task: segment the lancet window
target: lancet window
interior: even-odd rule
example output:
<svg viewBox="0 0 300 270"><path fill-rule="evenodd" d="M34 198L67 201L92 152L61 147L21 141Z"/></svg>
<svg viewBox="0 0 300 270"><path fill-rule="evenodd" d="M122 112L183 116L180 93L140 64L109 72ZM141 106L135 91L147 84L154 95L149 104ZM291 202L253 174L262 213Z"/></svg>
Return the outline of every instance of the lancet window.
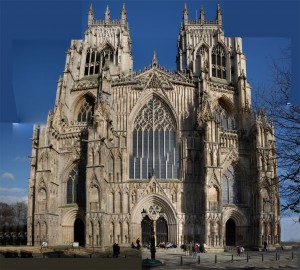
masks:
<svg viewBox="0 0 300 270"><path fill-rule="evenodd" d="M164 179L174 179L178 178L179 160L179 152L176 140L175 122L169 111L159 99L154 97L150 100L147 103L141 110L134 122L134 126L132 136L132 153L130 157L130 179L145 179L150 178L154 173L157 178Z"/></svg>
<svg viewBox="0 0 300 270"><path fill-rule="evenodd" d="M223 191L223 204L232 204L241 203L241 180L237 171L231 164L227 169L223 175L222 179L223 183L222 189Z"/></svg>
<svg viewBox="0 0 300 270"><path fill-rule="evenodd" d="M215 77L223 79L226 79L226 52L224 48L220 45L217 45L213 47L212 54L212 76Z"/></svg>

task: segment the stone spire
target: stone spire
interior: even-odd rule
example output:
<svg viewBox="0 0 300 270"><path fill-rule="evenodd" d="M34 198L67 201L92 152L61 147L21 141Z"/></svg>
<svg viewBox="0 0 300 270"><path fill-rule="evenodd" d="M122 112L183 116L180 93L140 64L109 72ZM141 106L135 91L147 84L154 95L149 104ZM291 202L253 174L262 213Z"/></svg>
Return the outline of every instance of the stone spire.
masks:
<svg viewBox="0 0 300 270"><path fill-rule="evenodd" d="M108 24L109 24L110 20L110 13L109 6L107 5L105 13L105 23Z"/></svg>
<svg viewBox="0 0 300 270"><path fill-rule="evenodd" d="M205 14L203 6L201 6L200 13L200 18L199 16L200 24L203 25L204 24L205 16L204 18Z"/></svg>
<svg viewBox="0 0 300 270"><path fill-rule="evenodd" d="M222 26L222 14L220 6L220 4L218 4L217 9L217 16L216 20L217 18L217 22L219 26Z"/></svg>
<svg viewBox="0 0 300 270"><path fill-rule="evenodd" d="M184 25L188 24L188 12L186 2L185 4L183 14Z"/></svg>
<svg viewBox="0 0 300 270"><path fill-rule="evenodd" d="M126 10L125 3L123 3L123 5L121 13L121 24L124 25L126 24L126 17L127 19L126 14Z"/></svg>
<svg viewBox="0 0 300 270"><path fill-rule="evenodd" d="M93 8L91 3L88 14L88 26L92 24L94 20L94 13Z"/></svg>

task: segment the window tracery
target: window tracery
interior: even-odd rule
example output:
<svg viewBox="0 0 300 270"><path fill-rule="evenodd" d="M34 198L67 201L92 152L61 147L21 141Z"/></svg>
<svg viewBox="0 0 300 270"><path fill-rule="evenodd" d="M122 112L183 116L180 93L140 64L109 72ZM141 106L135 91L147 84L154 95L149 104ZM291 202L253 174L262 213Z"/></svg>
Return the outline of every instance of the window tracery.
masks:
<svg viewBox="0 0 300 270"><path fill-rule="evenodd" d="M132 153L130 157L130 179L145 179L150 178L154 173L157 178L166 179L173 179L178 177L179 157L178 147L176 141L175 122L170 113L159 99L154 97L150 100L147 103L141 110L134 122L134 127L132 135Z"/></svg>
<svg viewBox="0 0 300 270"><path fill-rule="evenodd" d="M237 129L236 121L235 121L234 117L230 115L230 114L227 110L223 105L223 104L218 103L218 104L214 109L213 116L216 122L222 126L225 128L223 129L230 129L232 130Z"/></svg>
<svg viewBox="0 0 300 270"><path fill-rule="evenodd" d="M83 122L90 123L91 123L92 119L93 112L94 108L93 109L94 105L93 99L89 98L85 98L78 112L77 119L78 122L81 123L85 123Z"/></svg>
<svg viewBox="0 0 300 270"><path fill-rule="evenodd" d="M215 77L223 79L226 79L226 52L224 48L220 45L217 45L213 47L212 52L212 76Z"/></svg>
<svg viewBox="0 0 300 270"><path fill-rule="evenodd" d="M230 204L241 203L241 180L237 171L231 164L227 169L223 175L223 204Z"/></svg>

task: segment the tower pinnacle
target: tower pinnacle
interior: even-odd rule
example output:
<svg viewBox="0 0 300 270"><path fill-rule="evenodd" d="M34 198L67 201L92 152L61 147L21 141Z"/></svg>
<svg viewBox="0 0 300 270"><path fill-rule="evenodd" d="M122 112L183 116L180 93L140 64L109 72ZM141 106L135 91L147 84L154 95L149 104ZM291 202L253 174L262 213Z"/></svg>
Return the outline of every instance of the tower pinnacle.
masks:
<svg viewBox="0 0 300 270"><path fill-rule="evenodd" d="M126 14L126 10L125 3L123 3L121 14L121 24L124 25L126 24L126 16L127 18Z"/></svg>
<svg viewBox="0 0 300 270"><path fill-rule="evenodd" d="M109 24L110 18L110 13L109 6L107 5L105 13L105 23L108 24Z"/></svg>
<svg viewBox="0 0 300 270"><path fill-rule="evenodd" d="M188 11L186 3L185 3L184 7L183 16L184 24L188 24Z"/></svg>
<svg viewBox="0 0 300 270"><path fill-rule="evenodd" d="M91 3L88 14L88 25L91 25L93 23L94 17L94 13L93 8Z"/></svg>
<svg viewBox="0 0 300 270"><path fill-rule="evenodd" d="M203 6L201 6L200 13L200 18L199 16L200 24L203 25L204 23L205 18L204 20L204 18L205 14Z"/></svg>
<svg viewBox="0 0 300 270"><path fill-rule="evenodd" d="M218 4L217 9L217 16L216 20L217 18L217 22L219 26L222 26L222 14L220 6L220 4Z"/></svg>

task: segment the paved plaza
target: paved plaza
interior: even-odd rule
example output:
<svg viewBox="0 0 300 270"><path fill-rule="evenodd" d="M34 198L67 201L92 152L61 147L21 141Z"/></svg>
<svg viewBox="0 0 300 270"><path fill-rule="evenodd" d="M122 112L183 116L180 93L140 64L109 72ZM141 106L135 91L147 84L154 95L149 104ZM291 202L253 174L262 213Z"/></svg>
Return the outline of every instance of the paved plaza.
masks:
<svg viewBox="0 0 300 270"><path fill-rule="evenodd" d="M24 247L0 247L0 265L1 270L12 269L40 269L41 265L45 269L114 269L129 269L127 270L141 269L145 270L150 269L156 270L181 269L300 269L299 264L299 249L297 248L273 251L268 252L250 251L246 250L242 256L237 256L235 252L222 252L216 253L212 252L197 254L196 259L191 256L186 256L184 251L179 248L173 249L163 249L157 248L156 253L156 259L160 260L164 265L150 268L141 266L142 259L150 258L150 250L145 248L139 251L128 247L121 247L121 252L118 258L112 258L112 247L104 250L96 249L87 249L83 248L77 249L68 248L63 246L43 249L35 247ZM18 258L12 259L5 259L3 251L15 250L18 254ZM20 250L26 250L32 252L34 259L20 259ZM24 267L28 264L27 268Z"/></svg>
<svg viewBox="0 0 300 270"><path fill-rule="evenodd" d="M167 250L161 249L157 249L156 258L157 259L163 262L163 266L156 267L155 270L180 269L288 269L292 268L296 269L300 269L299 264L299 249L287 250L280 250L267 252L251 251L246 251L242 256L237 256L235 252L209 253L202 253L197 255L197 259L190 256L186 256L184 252L180 249L171 249ZM150 251L143 250L143 258L150 258ZM200 260L199 262L198 256L200 256ZM248 262L247 259L247 254L248 256Z"/></svg>

